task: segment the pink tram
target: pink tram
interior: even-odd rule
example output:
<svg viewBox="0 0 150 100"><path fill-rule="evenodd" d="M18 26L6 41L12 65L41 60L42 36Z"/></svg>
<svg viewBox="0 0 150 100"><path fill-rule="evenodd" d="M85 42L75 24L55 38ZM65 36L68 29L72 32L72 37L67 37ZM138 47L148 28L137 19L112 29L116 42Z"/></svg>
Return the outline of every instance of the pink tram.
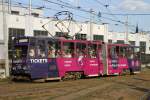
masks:
<svg viewBox="0 0 150 100"><path fill-rule="evenodd" d="M43 79L47 80L62 79L66 80L71 79L79 79L83 77L101 76L104 75L117 75L122 74L125 70L129 70L134 73L135 72L139 72L140 70L140 55L139 48L137 47L132 46L124 44L109 44L99 41L76 40L56 39L41 37L40 38L36 37L23 37L19 38L16 38L14 41L13 54L12 65L10 73L13 78L22 77L27 77L33 80L36 79Z"/></svg>

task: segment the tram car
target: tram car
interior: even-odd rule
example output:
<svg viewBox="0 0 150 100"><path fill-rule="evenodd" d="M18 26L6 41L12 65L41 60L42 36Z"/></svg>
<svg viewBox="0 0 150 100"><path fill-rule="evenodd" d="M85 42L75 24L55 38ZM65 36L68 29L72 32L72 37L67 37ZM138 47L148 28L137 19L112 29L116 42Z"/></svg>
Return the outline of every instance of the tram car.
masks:
<svg viewBox="0 0 150 100"><path fill-rule="evenodd" d="M109 44L99 41L77 40L56 39L45 37L22 37L14 39L13 52L12 65L10 73L13 78L24 77L28 78L32 80L40 79L49 80L58 80L65 79L63 80L75 79L79 79L83 77L101 76L106 75L118 75L122 74L125 70L129 70L133 72L139 72L140 70L140 61L139 48L125 44Z"/></svg>

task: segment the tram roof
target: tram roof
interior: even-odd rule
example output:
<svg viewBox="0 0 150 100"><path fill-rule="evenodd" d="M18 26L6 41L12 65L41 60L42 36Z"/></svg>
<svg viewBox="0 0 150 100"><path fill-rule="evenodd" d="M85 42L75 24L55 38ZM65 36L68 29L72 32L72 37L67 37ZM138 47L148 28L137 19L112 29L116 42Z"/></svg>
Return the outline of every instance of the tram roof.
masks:
<svg viewBox="0 0 150 100"><path fill-rule="evenodd" d="M139 48L141 46L136 46L128 44L107 44L110 46L117 46L124 47L128 47Z"/></svg>
<svg viewBox="0 0 150 100"><path fill-rule="evenodd" d="M114 46L129 46L129 44L109 44L107 45Z"/></svg>
<svg viewBox="0 0 150 100"><path fill-rule="evenodd" d="M93 41L87 40L74 40L62 38L55 38L54 40L54 38L42 36L40 37L26 36L22 36L24 37L17 37L14 39L39 39L37 38L42 39L44 39L58 41L70 42L74 42L77 43L75 42L86 43L104 43L102 41L98 40L91 40Z"/></svg>

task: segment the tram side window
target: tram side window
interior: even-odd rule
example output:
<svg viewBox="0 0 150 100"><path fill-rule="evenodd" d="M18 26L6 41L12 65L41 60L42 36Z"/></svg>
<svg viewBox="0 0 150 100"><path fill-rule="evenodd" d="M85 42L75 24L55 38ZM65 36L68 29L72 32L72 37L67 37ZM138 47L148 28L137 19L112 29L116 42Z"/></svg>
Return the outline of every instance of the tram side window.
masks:
<svg viewBox="0 0 150 100"><path fill-rule="evenodd" d="M57 57L62 57L61 45L61 41L60 43L59 41L55 43L55 50L56 48L55 55Z"/></svg>
<svg viewBox="0 0 150 100"><path fill-rule="evenodd" d="M39 58L43 58L46 57L46 49L45 40L38 40L37 45L37 49L36 47L37 51L37 55Z"/></svg>
<svg viewBox="0 0 150 100"><path fill-rule="evenodd" d="M129 59L133 59L134 57L134 49L131 47L129 47L128 50L127 55Z"/></svg>
<svg viewBox="0 0 150 100"><path fill-rule="evenodd" d="M118 51L119 48L115 47L111 47L110 51L110 55L108 55L112 58L118 58L119 49Z"/></svg>
<svg viewBox="0 0 150 100"><path fill-rule="evenodd" d="M35 46L30 46L29 51L29 56L30 58L34 58L35 56Z"/></svg>
<svg viewBox="0 0 150 100"><path fill-rule="evenodd" d="M63 44L63 52L62 53L64 54L62 54L64 58L73 58L74 56L74 43L66 42Z"/></svg>
<svg viewBox="0 0 150 100"><path fill-rule="evenodd" d="M83 56L84 57L87 55L86 52L87 54L86 50L87 52L86 48L86 44L84 43L77 43L76 46L76 56L79 57Z"/></svg>
<svg viewBox="0 0 150 100"><path fill-rule="evenodd" d="M28 51L28 54L29 58L35 58L35 54L36 56L35 51L35 39L29 39L30 43Z"/></svg>
<svg viewBox="0 0 150 100"><path fill-rule="evenodd" d="M56 49L57 51L56 44L52 41L48 41L48 58L55 58L56 56Z"/></svg>
<svg viewBox="0 0 150 100"><path fill-rule="evenodd" d="M126 57L126 53L125 55L126 51L126 48L124 47L120 47L119 54L120 57Z"/></svg>
<svg viewBox="0 0 150 100"><path fill-rule="evenodd" d="M128 50L128 58L131 59L139 59L140 57L140 48L133 47L129 47Z"/></svg>
<svg viewBox="0 0 150 100"><path fill-rule="evenodd" d="M96 51L97 45L95 44L89 44L88 47L88 53L90 58L96 58Z"/></svg>
<svg viewBox="0 0 150 100"><path fill-rule="evenodd" d="M141 56L140 53L140 48L136 47L134 49L135 58L138 59L142 58L139 56Z"/></svg>

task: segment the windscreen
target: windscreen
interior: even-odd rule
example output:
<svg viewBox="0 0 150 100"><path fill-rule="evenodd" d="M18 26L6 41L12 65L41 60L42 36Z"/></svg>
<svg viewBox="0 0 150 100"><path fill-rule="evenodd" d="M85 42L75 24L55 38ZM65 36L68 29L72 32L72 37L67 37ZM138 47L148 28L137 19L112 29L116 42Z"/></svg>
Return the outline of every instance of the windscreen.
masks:
<svg viewBox="0 0 150 100"><path fill-rule="evenodd" d="M27 51L28 47L26 46L15 46L13 52L13 58L16 59L20 59L28 57L27 56Z"/></svg>

